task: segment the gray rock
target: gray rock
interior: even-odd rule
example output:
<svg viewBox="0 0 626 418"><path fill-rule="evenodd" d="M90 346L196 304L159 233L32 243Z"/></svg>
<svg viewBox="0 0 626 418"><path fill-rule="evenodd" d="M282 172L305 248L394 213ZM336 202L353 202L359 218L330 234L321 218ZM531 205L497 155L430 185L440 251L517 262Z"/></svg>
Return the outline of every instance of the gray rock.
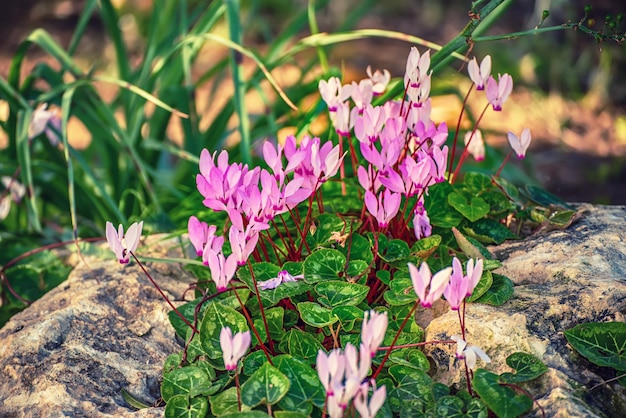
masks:
<svg viewBox="0 0 626 418"><path fill-rule="evenodd" d="M136 263L122 266L111 259L104 261L91 257L87 260L89 268L83 263L73 270L68 280L15 316L0 331L0 417L161 417L164 409L155 407L137 411L131 408L122 397L123 389L145 404L152 405L160 398L160 380L163 363L168 355L181 349L175 340L174 333L167 316L169 308ZM159 263L149 267L149 271L170 298L180 295L188 286L179 279L189 277L179 266ZM157 253L164 254L163 250L151 249Z"/></svg>
<svg viewBox="0 0 626 418"><path fill-rule="evenodd" d="M611 377L612 370L596 366L577 354L567 343L563 331L582 323L593 322L624 321L626 310L626 207L614 206L593 206L585 204L579 208L582 217L565 230L542 233L520 241L511 241L490 249L505 266L495 272L508 276L515 284L515 296L501 307L469 303L467 310L468 343L482 348L493 360L487 365L479 362L479 366L497 373L512 371L505 363L506 357L517 350L535 355L547 365L550 370L544 376L525 386L536 398L548 417L611 417L626 416L626 389L616 382L603 383ZM436 378L448 384L464 380L458 367L452 363L454 346L445 347L438 346L427 348L436 365ZM447 311L432 321L426 330L426 340L441 340L460 333L456 312ZM541 416L536 407L533 414Z"/></svg>

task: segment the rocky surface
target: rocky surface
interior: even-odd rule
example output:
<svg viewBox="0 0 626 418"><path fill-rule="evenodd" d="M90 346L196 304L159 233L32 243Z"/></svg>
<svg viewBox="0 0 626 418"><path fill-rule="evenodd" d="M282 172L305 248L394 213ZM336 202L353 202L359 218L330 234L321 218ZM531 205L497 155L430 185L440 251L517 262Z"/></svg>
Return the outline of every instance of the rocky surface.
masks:
<svg viewBox="0 0 626 418"><path fill-rule="evenodd" d="M615 375L612 369L597 367L578 355L568 346L563 331L585 322L623 321L626 313L626 207L582 205L579 209L582 216L566 230L548 232L519 241L508 242L490 249L505 265L495 272L508 276L515 284L515 292L512 299L500 307L477 304L469 304L467 310L468 343L481 347L493 360L486 368L497 373L511 371L505 363L506 357L517 350L535 355L548 366L549 372L525 387L534 395L549 417L609 417L626 416L626 389L616 382L603 383ZM460 381L459 368L451 364L450 349L431 347L428 352L436 363L436 378L448 383ZM456 312L447 312L432 321L427 330L426 340L445 339L460 333ZM533 414L541 416L536 407Z"/></svg>
<svg viewBox="0 0 626 418"><path fill-rule="evenodd" d="M83 262L72 272L68 280L10 320L0 331L0 417L161 417L164 409L155 407L137 411L129 406L122 396L123 389L143 403L153 406L160 396L160 378L164 361L168 355L181 349L175 341L174 332L167 317L168 306L136 264L120 265L110 257L107 261L88 257L89 269ZM180 278L188 277L180 267L167 264L155 264L149 268L153 277L170 297L180 296L187 286Z"/></svg>

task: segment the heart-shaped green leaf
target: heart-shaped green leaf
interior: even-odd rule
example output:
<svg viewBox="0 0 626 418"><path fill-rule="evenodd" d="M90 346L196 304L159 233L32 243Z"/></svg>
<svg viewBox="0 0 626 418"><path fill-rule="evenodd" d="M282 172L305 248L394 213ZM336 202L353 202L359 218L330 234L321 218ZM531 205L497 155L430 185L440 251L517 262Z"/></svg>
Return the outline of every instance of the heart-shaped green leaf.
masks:
<svg viewBox="0 0 626 418"><path fill-rule="evenodd" d="M477 196L473 196L469 202L463 195L456 192L448 194L448 203L465 217L472 222L474 222L482 218L488 214L490 209L489 205L481 198Z"/></svg>
<svg viewBox="0 0 626 418"><path fill-rule="evenodd" d="M311 334L302 331L298 329L290 329L285 335L281 341L279 347L282 352L287 352L293 356L309 362L311 364L315 364L317 355L320 349L324 349L320 342L314 338Z"/></svg>
<svg viewBox="0 0 626 418"><path fill-rule="evenodd" d="M200 397L191 398L187 395L181 395L177 395L171 398L167 403L164 413L165 418L189 418L204 417L208 411L208 403L206 398Z"/></svg>
<svg viewBox="0 0 626 418"><path fill-rule="evenodd" d="M346 331L349 332L353 330L355 322L358 320L362 320L364 316L364 311L358 307L352 306L338 306L332 309L332 314L338 317L341 324L341 328Z"/></svg>
<svg viewBox="0 0 626 418"><path fill-rule="evenodd" d="M517 417L527 411L532 407L533 401L527 396L522 394L518 394L508 387L500 385L498 381L498 375L487 371L483 369L478 369L475 373L472 383L474 389L489 409L493 411L499 418L512 418Z"/></svg>
<svg viewBox="0 0 626 418"><path fill-rule="evenodd" d="M239 413L239 405L237 388L234 386L225 390L214 396L209 396L209 401L211 408L211 413L215 416L222 416L231 413ZM242 404L241 406L242 411L248 411L252 408L245 404Z"/></svg>
<svg viewBox="0 0 626 418"><path fill-rule="evenodd" d="M253 408L261 403L273 405L283 398L288 392L290 385L289 379L279 370L268 362L266 362L256 371L250 377L241 387L241 397L242 403Z"/></svg>
<svg viewBox="0 0 626 418"><path fill-rule="evenodd" d="M299 312L300 312L301 318L306 324L319 328L333 324L339 320L333 313L331 309L325 308L314 302L302 302L296 305Z"/></svg>
<svg viewBox="0 0 626 418"><path fill-rule="evenodd" d="M447 182L442 182L430 186L428 195L424 199L424 205L430 219L431 225L445 228L449 228L458 226L464 217L448 203L448 195L453 193L453 187Z"/></svg>
<svg viewBox="0 0 626 418"><path fill-rule="evenodd" d="M543 374L548 370L544 363L534 356L530 354L521 352L515 352L507 357L506 362L508 366L516 370L516 373L502 373L500 376L500 381L508 383L516 383L528 381L535 379Z"/></svg>
<svg viewBox="0 0 626 418"><path fill-rule="evenodd" d="M370 291L368 286L350 283L343 281L331 280L318 283L315 287L315 291L319 297L318 301L327 307L332 308L338 306L355 306L362 302Z"/></svg>
<svg viewBox="0 0 626 418"><path fill-rule="evenodd" d="M622 322L608 322L604 323L583 323L563 332L569 344L581 354L595 364L606 367L611 367L620 371L626 371L626 323Z"/></svg>
<svg viewBox="0 0 626 418"><path fill-rule="evenodd" d="M274 364L289 380L291 384L287 393L278 403L279 407L289 411L301 412L310 415L314 405L319 408L323 408L326 396L324 388L319 379L317 372L308 364L297 358L287 355L281 355L274 358Z"/></svg>
<svg viewBox="0 0 626 418"><path fill-rule="evenodd" d="M488 272L493 278L492 285L482 296L475 300L475 302L498 306L502 305L512 297L514 292L514 286L512 281L508 277L494 273Z"/></svg>
<svg viewBox="0 0 626 418"><path fill-rule="evenodd" d="M332 249L321 249L308 256L304 262L303 267L305 281L308 283L316 283L322 280L337 280L344 269L346 264L346 258L340 251Z"/></svg>
<svg viewBox="0 0 626 418"><path fill-rule="evenodd" d="M248 330L248 326L245 317L240 313L229 307L221 306L216 303L208 305L200 327L200 333L202 349L206 352L209 357L213 359L218 359L222 357L222 350L220 342L220 334L223 327L229 327L233 334Z"/></svg>

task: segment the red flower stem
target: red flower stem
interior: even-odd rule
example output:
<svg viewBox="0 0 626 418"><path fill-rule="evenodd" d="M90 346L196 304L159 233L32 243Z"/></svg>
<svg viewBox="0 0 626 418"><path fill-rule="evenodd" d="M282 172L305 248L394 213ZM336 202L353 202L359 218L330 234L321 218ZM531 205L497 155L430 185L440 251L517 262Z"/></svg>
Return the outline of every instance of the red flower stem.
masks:
<svg viewBox="0 0 626 418"><path fill-rule="evenodd" d="M192 329L194 333L199 333L196 327L189 322L172 303L170 300L161 289L148 272L145 267L138 259L134 253L129 251L129 252L140 267L149 279L153 286L155 287L162 297L176 313L180 317L182 321Z"/></svg>
<svg viewBox="0 0 626 418"><path fill-rule="evenodd" d="M269 363L273 365L270 354L265 346L262 342L259 334L250 316L248 311L245 306L238 294L231 280L230 284L241 307L242 307L242 311L248 322L252 331L255 336ZM269 333L268 338L269 340Z"/></svg>
<svg viewBox="0 0 626 418"><path fill-rule="evenodd" d="M489 106L489 102L483 110L480 115L475 124L471 134L468 143L465 147L454 172L451 178L449 175L449 180L452 185L457 177L462 166L464 161L468 154L468 146L470 145L471 141L474 137L474 133L475 133L485 113Z"/></svg>
<svg viewBox="0 0 626 418"><path fill-rule="evenodd" d="M379 347L378 350L381 351L385 350L388 351L395 349L407 348L422 347L427 345L436 344L456 344L456 342L452 340L432 340L434 341L429 341L418 343L406 344L402 345L398 345L391 347Z"/></svg>
<svg viewBox="0 0 626 418"><path fill-rule="evenodd" d="M467 104L467 101L472 90L473 90L474 84L472 84L469 89L464 99L457 123L451 152L450 156L451 156L449 163L448 174L449 179L452 172L452 166L456 149L457 141L463 114Z"/></svg>
<svg viewBox="0 0 626 418"><path fill-rule="evenodd" d="M266 317L264 308L261 300L257 283L252 266L253 263L247 262L249 269L254 286L257 300L260 310L261 315L269 345L270 350L273 356L275 353L272 337L271 339L269 328ZM259 338L259 344L261 341Z"/></svg>
<svg viewBox="0 0 626 418"><path fill-rule="evenodd" d="M391 351L395 348L395 344L408 321L413 315L419 303L417 299L413 307L407 315L402 323L382 361L381 363L372 376L370 380L375 380L378 375L382 370L382 369L390 355Z"/></svg>
<svg viewBox="0 0 626 418"><path fill-rule="evenodd" d="M510 158L513 152L513 150L509 150L509 152L503 161L501 165L495 175L495 178L499 177L504 167Z"/></svg>
<svg viewBox="0 0 626 418"><path fill-rule="evenodd" d="M235 380L237 393L238 411L241 412L241 394L239 380L237 370L235 370Z"/></svg>

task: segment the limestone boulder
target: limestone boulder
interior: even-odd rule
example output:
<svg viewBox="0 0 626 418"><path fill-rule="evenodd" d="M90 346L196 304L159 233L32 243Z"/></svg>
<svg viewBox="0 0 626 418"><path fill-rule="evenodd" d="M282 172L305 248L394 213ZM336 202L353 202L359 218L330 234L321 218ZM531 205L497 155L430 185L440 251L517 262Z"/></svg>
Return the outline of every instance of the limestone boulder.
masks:
<svg viewBox="0 0 626 418"><path fill-rule="evenodd" d="M563 331L582 323L593 322L624 321L626 311L626 207L580 205L579 210L580 218L567 229L537 234L521 241L511 241L489 249L504 266L495 271L510 278L515 284L514 297L499 307L470 303L467 308L467 342L482 348L493 361L489 364L479 363L479 366L497 373L513 371L505 363L506 356L518 351L533 354L546 364L549 372L524 387L535 396L549 417L609 417L626 416L626 389L616 382L604 382L615 376L615 371L594 365L576 353L568 344ZM453 359L453 347L432 346L426 349L435 364L435 378L447 383L457 382L464 379ZM426 340L442 340L461 333L456 312L447 310L432 321L426 329Z"/></svg>
<svg viewBox="0 0 626 418"><path fill-rule="evenodd" d="M114 260L112 254L108 260L90 257L73 270L68 280L15 316L0 331L0 417L159 417L163 415L163 407L154 407L137 411L124 400L121 392L125 390L138 400L148 405L155 405L160 396L160 380L163 364L168 355L180 350L167 316L169 307L136 263L121 265ZM176 265L160 263L148 266L154 279L171 299L180 298L190 279L183 269ZM164 248L151 248L155 255L164 254Z"/></svg>

